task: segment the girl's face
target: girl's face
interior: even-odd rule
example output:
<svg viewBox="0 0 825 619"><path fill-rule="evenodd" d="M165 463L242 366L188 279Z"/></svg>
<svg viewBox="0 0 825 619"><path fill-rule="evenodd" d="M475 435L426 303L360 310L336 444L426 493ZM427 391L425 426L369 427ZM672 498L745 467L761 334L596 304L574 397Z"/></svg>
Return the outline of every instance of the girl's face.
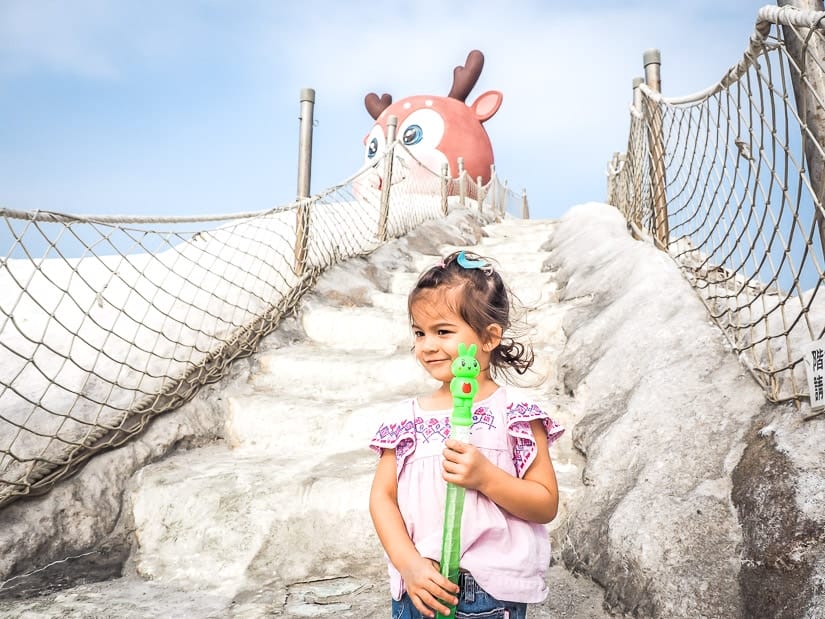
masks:
<svg viewBox="0 0 825 619"><path fill-rule="evenodd" d="M491 335L485 342L462 317L456 312L459 290L454 289L432 289L423 291L411 306L411 316L414 339L414 350L417 361L433 378L447 384L453 377L451 370L451 363L458 355L457 349L460 342L467 345L476 344L477 348L476 357L483 372L489 368L490 352L499 342Z"/></svg>

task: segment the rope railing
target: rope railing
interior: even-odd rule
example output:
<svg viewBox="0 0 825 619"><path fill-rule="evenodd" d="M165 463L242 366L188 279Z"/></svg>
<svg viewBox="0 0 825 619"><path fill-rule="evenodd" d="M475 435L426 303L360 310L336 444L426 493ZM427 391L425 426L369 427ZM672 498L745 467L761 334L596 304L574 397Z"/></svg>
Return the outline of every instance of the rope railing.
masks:
<svg viewBox="0 0 825 619"><path fill-rule="evenodd" d="M804 364L806 348L825 333L825 296L822 292L825 176L825 13L769 5L758 12L755 28L743 57L715 86L686 97L663 97L658 91L658 78L635 79L627 152L615 154L608 166L608 202L620 208L637 236L650 239L674 258L741 359L773 403L811 397ZM657 67L658 58L645 54L646 63Z"/></svg>
<svg viewBox="0 0 825 619"><path fill-rule="evenodd" d="M442 217L460 202L469 209L499 217L507 210L516 213L521 200L494 176L484 187L464 175L450 179L426 168L397 144L384 155L395 159L389 192L382 192L376 176L384 160L316 196L268 211L192 217L84 216L42 211L28 212L2 209L1 247L7 248L0 260L0 460L0 508L20 497L44 492L96 454L122 444L141 432L155 416L174 410L194 396L201 387L223 377L232 361L253 352L259 341L287 316L323 270L346 258L370 253L386 239L401 235L425 221ZM459 197L458 184L468 192Z"/></svg>

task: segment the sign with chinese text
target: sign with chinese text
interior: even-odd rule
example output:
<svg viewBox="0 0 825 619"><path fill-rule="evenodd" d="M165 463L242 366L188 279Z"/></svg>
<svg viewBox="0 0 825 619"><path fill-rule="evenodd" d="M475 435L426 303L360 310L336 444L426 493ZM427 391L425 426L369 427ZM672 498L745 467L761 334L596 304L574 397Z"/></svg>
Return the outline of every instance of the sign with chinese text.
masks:
<svg viewBox="0 0 825 619"><path fill-rule="evenodd" d="M809 344L804 351L804 362L807 374L810 397L810 404L812 409L825 407L825 395L823 381L825 381L825 363L824 359L825 351L825 339L820 339Z"/></svg>

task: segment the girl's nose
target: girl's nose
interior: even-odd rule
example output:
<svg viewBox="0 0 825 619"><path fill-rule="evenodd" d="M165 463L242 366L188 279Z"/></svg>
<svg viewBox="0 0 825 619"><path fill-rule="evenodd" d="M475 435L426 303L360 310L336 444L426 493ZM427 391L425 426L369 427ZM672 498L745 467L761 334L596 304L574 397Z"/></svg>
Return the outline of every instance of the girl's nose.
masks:
<svg viewBox="0 0 825 619"><path fill-rule="evenodd" d="M422 350L428 351L432 351L436 349L436 342L435 338L426 335L421 338L421 344Z"/></svg>

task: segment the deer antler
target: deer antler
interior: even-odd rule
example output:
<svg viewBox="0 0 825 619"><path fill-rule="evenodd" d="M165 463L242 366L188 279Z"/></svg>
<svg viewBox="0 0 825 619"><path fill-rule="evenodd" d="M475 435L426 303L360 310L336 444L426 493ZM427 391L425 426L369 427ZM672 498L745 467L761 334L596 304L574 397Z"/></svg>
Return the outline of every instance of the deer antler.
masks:
<svg viewBox="0 0 825 619"><path fill-rule="evenodd" d="M388 107L389 107L392 102L392 96L386 93L383 94L380 98L374 93L370 92L365 97L365 106L368 112L374 120L377 120L382 111Z"/></svg>
<svg viewBox="0 0 825 619"><path fill-rule="evenodd" d="M456 66L453 73L453 85L447 97L454 98L464 102L471 91L477 82L482 70L484 62L484 55L478 50L471 50L468 55L464 66Z"/></svg>

